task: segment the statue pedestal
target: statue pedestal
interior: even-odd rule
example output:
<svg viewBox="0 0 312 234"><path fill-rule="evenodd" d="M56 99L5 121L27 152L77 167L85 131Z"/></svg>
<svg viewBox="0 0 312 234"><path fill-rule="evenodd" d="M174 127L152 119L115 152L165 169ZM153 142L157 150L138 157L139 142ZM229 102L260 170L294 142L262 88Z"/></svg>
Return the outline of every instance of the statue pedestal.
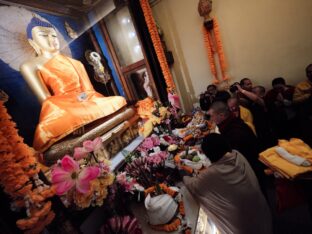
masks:
<svg viewBox="0 0 312 234"><path fill-rule="evenodd" d="M68 154L72 155L73 151L75 147L80 147L85 140L92 140L97 137L101 137L102 139L104 149L103 149L105 156L109 159L113 158L116 154L130 143L134 139L138 136L138 125L139 117L136 113L135 108L124 108L113 114L102 119L97 120L85 126L86 131L83 135L79 136L73 136L71 135L56 143L52 146L46 151L45 150L43 158L44 160L44 164L49 166L55 163L65 155Z"/></svg>

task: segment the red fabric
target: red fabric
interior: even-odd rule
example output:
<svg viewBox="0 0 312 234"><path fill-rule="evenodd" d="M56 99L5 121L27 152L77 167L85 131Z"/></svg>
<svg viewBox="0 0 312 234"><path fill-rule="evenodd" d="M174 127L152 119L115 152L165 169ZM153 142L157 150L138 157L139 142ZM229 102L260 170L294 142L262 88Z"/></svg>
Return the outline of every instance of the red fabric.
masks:
<svg viewBox="0 0 312 234"><path fill-rule="evenodd" d="M286 179L276 179L275 182L276 189L277 209L278 212L281 212L287 209L295 207L304 203L305 201L303 191L301 187L302 186L300 186L294 182L290 181Z"/></svg>

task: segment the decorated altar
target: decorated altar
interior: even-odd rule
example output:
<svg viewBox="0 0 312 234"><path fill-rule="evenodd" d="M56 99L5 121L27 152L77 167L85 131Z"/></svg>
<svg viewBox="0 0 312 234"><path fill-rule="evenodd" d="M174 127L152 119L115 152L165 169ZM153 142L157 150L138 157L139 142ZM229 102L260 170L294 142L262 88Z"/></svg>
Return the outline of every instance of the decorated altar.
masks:
<svg viewBox="0 0 312 234"><path fill-rule="evenodd" d="M11 100L15 95L3 95L0 108L1 163L0 173L5 176L0 182L11 203L11 210L19 212L19 218L15 221L18 228L26 233L40 233L45 230L53 232L84 233L195 233L199 211L199 206L181 181L183 174L196 176L201 170L210 165L210 161L202 154L199 145L203 137L215 130L215 126L207 120L204 113L197 111L189 115L182 115L179 97L170 72L148 1L141 0L140 4L163 77L166 95L155 100L149 94L146 99L137 101L134 108L131 99L121 91L117 92L114 83L105 69L97 52L85 51L86 60L93 66L94 80L88 74L83 64L79 61L61 53L60 43L57 28L44 17L25 9L5 6L0 9L4 11L24 14L27 19L27 24L23 24L17 44L23 42L26 51L32 51L31 56L9 65L16 69L20 69L19 79L23 81L39 107L35 133L29 138L34 138L33 144L23 137L7 108L12 106ZM105 95L93 88L93 81L104 84L111 82L111 90ZM65 26L69 36L75 38L77 34L66 21ZM165 106L160 100L168 100ZM98 45L94 42L94 47L98 51ZM5 57L1 54L3 61L8 62ZM150 69L147 65L146 72Z"/></svg>
<svg viewBox="0 0 312 234"><path fill-rule="evenodd" d="M154 121L151 134L145 138L139 137L123 150L116 155L111 161L115 176L115 181L108 184L107 191L102 207L95 209L79 228L82 232L94 233L98 231L97 227L101 229L103 233L112 233L120 231L129 232L127 223L130 218L145 233L181 233L195 233L199 212L199 206L190 193L182 183L179 171L183 171L187 173L196 175L202 169L210 164L209 160L202 155L197 145L206 134L216 130L199 112L192 117L176 115L178 110L172 107L164 107L160 102L153 102L150 111L152 115L142 121L140 131L143 135L145 123L149 126L151 117ZM100 139L84 142L82 147L75 148L73 158L80 163L83 158L88 163L95 156L100 160L102 167L107 168L110 163L100 158L106 157L102 153ZM78 188L73 187L65 193L61 192L62 201L69 207L81 207L81 203L71 197L73 193L79 193ZM187 141L177 135L181 132L188 134ZM157 214L167 214L172 213L163 219ZM200 126L201 131L191 131L196 126ZM52 181L58 170L52 172ZM106 216L111 213L105 221L101 217ZM88 192L81 196L89 197ZM90 186L94 184L91 177ZM122 222L126 222L126 226L122 226ZM62 189L62 181L56 180L60 183ZM93 193L94 199L96 199L96 193ZM161 212L162 207L168 207ZM145 102L151 102L148 98ZM90 162L93 166L97 164ZM92 226L92 231L88 228ZM94 203L86 203L91 205Z"/></svg>

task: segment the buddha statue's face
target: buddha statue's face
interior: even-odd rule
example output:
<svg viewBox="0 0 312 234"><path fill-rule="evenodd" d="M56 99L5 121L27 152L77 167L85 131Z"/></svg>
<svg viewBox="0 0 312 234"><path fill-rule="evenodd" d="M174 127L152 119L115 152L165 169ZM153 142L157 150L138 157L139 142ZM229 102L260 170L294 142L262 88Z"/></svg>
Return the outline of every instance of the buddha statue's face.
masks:
<svg viewBox="0 0 312 234"><path fill-rule="evenodd" d="M37 53L37 54L41 54L45 52L52 53L58 52L60 48L60 44L58 38L57 39L57 34L54 28L50 27L35 26L31 31L32 35L31 45L33 46Z"/></svg>

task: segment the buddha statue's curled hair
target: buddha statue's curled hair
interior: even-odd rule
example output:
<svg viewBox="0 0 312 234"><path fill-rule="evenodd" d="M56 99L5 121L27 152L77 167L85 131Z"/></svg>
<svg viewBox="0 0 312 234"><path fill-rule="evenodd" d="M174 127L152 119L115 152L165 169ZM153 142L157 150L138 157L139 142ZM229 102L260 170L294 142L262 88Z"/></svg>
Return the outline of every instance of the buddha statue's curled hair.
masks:
<svg viewBox="0 0 312 234"><path fill-rule="evenodd" d="M26 31L27 33L27 37L28 39L32 39L32 30L33 28L38 26L42 27L46 27L53 28L55 27L50 23L42 20L35 16L31 19L31 20L29 24L28 23Z"/></svg>

